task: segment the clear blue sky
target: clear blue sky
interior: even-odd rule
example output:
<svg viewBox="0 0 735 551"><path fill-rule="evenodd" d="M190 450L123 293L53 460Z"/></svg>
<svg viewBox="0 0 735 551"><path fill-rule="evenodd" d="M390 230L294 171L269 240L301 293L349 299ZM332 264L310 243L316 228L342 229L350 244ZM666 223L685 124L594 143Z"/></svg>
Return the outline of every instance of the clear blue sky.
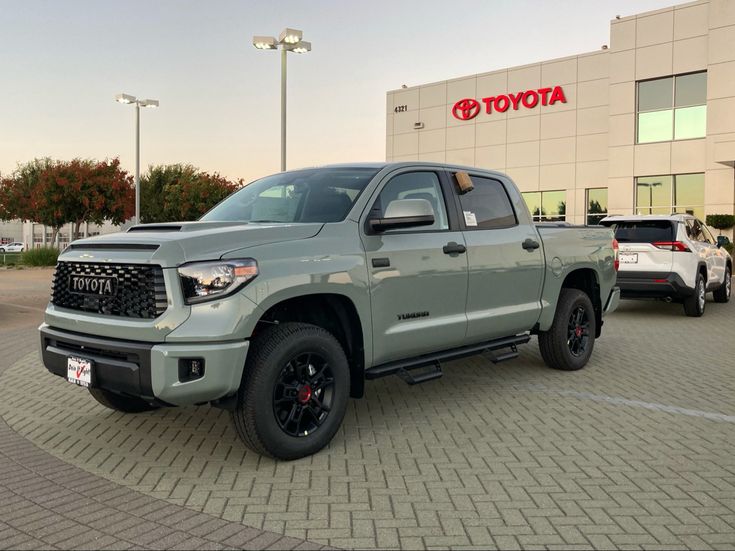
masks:
<svg viewBox="0 0 735 551"><path fill-rule="evenodd" d="M305 55L289 55L289 168L327 163L385 159L385 92L392 89L595 50L609 42L609 22L616 14L627 15L671 5L675 0L456 0L330 1L171 0L0 0L0 172L10 172L17 164L37 156L102 158L119 156L125 168L133 170L133 108L112 101L118 91L161 100L161 109L142 111L142 165L184 161L224 175L250 180L279 169L279 53L258 51L251 46L252 34L277 34L283 27L302 28L314 51Z"/></svg>

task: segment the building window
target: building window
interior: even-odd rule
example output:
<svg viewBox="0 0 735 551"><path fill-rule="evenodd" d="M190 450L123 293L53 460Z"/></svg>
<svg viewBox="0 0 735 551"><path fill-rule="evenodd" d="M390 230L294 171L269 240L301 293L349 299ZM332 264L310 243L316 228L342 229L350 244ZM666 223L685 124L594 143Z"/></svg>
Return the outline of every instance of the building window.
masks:
<svg viewBox="0 0 735 551"><path fill-rule="evenodd" d="M608 192L607 188L590 188L586 190L586 225L596 225L608 214L607 201Z"/></svg>
<svg viewBox="0 0 735 551"><path fill-rule="evenodd" d="M643 143L700 138L706 135L706 98L707 72L694 73L638 82L637 87L637 143Z"/></svg>
<svg viewBox="0 0 735 551"><path fill-rule="evenodd" d="M642 177L636 178L636 209L638 214L656 214L689 213L700 219L704 219L704 174L700 173L690 174Z"/></svg>
<svg viewBox="0 0 735 551"><path fill-rule="evenodd" d="M566 213L566 191L544 191L542 192L527 192L522 194L532 216L534 222L553 221L564 221Z"/></svg>

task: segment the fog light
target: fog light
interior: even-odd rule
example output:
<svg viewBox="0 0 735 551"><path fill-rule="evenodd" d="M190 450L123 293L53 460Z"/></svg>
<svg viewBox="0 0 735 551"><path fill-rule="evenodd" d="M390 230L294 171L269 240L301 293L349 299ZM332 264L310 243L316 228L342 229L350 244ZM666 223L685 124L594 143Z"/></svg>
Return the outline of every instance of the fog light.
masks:
<svg viewBox="0 0 735 551"><path fill-rule="evenodd" d="M205 363L203 358L181 358L179 361L178 372L180 382L186 382L198 379L204 376L205 370Z"/></svg>

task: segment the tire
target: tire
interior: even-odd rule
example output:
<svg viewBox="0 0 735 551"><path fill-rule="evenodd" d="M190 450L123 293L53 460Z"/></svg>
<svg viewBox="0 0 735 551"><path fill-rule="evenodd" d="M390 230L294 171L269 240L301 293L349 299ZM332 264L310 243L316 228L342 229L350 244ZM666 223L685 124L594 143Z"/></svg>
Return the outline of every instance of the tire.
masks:
<svg viewBox="0 0 735 551"><path fill-rule="evenodd" d="M539 333L539 345L542 357L549 367L560 370L573 371L583 368L587 363L593 351L596 332L596 319L592 302L587 294L577 289L570 289L566 288L561 290L552 326L548 331Z"/></svg>
<svg viewBox="0 0 735 551"><path fill-rule="evenodd" d="M706 293L705 282L701 272L698 272L695 282L694 293L690 296L684 298L683 304L686 315L692 317L700 317L704 314L706 302Z"/></svg>
<svg viewBox="0 0 735 551"><path fill-rule="evenodd" d="M311 324L287 322L269 327L255 337L251 344L232 417L237 434L249 448L260 454L283 460L293 460L316 453L329 443L341 425L346 410L350 386L350 370L344 350L335 337L324 329Z"/></svg>
<svg viewBox="0 0 735 551"><path fill-rule="evenodd" d="M125 396L99 388L89 388L89 392L96 401L107 408L124 413L140 413L155 410L159 408L139 398Z"/></svg>
<svg viewBox="0 0 735 551"><path fill-rule="evenodd" d="M718 289L713 292L714 301L720 303L725 303L729 302L731 294L732 284L732 279L731 268L727 265L723 283Z"/></svg>

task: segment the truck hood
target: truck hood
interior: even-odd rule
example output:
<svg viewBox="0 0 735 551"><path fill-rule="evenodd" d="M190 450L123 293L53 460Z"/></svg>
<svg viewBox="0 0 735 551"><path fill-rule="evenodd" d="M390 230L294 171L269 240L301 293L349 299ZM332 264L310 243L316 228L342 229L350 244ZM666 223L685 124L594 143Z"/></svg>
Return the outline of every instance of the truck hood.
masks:
<svg viewBox="0 0 735 551"><path fill-rule="evenodd" d="M165 267L174 267L186 262L218 259L228 252L277 242L306 239L317 235L324 224L318 223L294 224L275 224L232 222L184 222L182 223L148 224L134 226L126 232L102 235L75 241L60 255L60 260L66 261L156 264Z"/></svg>

